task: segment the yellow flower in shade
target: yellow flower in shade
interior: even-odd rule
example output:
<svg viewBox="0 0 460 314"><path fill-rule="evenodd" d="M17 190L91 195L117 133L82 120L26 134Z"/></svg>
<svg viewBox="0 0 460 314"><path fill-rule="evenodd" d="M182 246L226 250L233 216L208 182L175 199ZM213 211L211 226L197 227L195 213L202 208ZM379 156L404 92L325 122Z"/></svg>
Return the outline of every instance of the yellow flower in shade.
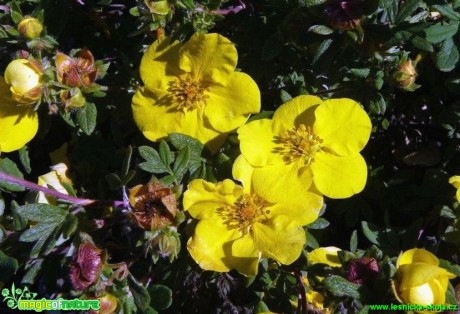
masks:
<svg viewBox="0 0 460 314"><path fill-rule="evenodd" d="M393 281L392 285L394 294L400 303L407 304L430 305L440 305L445 304L445 296L448 286L448 280L457 277L443 268L439 267L439 261L437 257L431 253L423 249L415 248L404 252L399 257L397 263L397 270L396 277Z"/></svg>
<svg viewBox="0 0 460 314"><path fill-rule="evenodd" d="M449 179L449 183L453 185L457 190L456 195L456 199L457 197L458 202L460 202L460 176L453 176Z"/></svg>
<svg viewBox="0 0 460 314"><path fill-rule="evenodd" d="M308 198L301 196L288 203L270 203L252 191L250 182L246 181L247 177L243 177L243 187L228 179L218 183L212 183L199 179L192 181L184 195L183 208L188 211L192 217L199 220L193 235L189 240L187 246L191 255L203 269L224 272L234 269L245 275L253 275L257 273L259 259L263 257L272 258L283 264L290 264L298 258L306 241L305 234L302 226L314 221L318 216L321 205L321 198ZM240 158L235 162L234 173L245 172L247 167L245 160Z"/></svg>
<svg viewBox="0 0 460 314"><path fill-rule="evenodd" d="M61 193L68 195L68 192L62 184L63 183L71 185L72 181L67 177L67 173L68 167L63 163L61 163L51 167L52 171L48 173L38 177L38 185L45 187L50 187L55 190ZM45 195L43 192L39 192L37 198L37 203L56 204L56 199L57 198Z"/></svg>
<svg viewBox="0 0 460 314"><path fill-rule="evenodd" d="M10 87L5 82L4 78L0 76L0 152L10 152L20 149L34 137L38 129L38 116L31 106L18 106L11 97Z"/></svg>
<svg viewBox="0 0 460 314"><path fill-rule="evenodd" d="M257 193L269 201L285 201L296 198L310 189L316 189L323 194L332 198L345 198L359 192L364 188L367 178L367 168L366 163L360 153L370 137L371 123L367 114L356 102L350 99L332 99L324 101L314 96L299 96L289 101L278 108L274 114L273 119L262 119L251 122L239 128L238 132L241 152L245 159L255 168L252 179L254 188Z"/></svg>
<svg viewBox="0 0 460 314"><path fill-rule="evenodd" d="M4 74L5 82L9 85L13 100L22 104L31 104L39 100L41 96L42 80L42 72L40 64L35 61L24 59L16 59L9 63Z"/></svg>
<svg viewBox="0 0 460 314"><path fill-rule="evenodd" d="M198 139L214 153L221 146L227 134L245 123L251 113L257 113L260 109L260 92L255 82L246 74L235 71L237 60L237 52L234 44L224 37L218 34L195 34L183 46L177 41L173 42L167 37L158 40L151 45L143 56L140 67L140 75L145 85L137 91L132 100L132 107L135 122L146 138L155 142L171 133L182 133Z"/></svg>

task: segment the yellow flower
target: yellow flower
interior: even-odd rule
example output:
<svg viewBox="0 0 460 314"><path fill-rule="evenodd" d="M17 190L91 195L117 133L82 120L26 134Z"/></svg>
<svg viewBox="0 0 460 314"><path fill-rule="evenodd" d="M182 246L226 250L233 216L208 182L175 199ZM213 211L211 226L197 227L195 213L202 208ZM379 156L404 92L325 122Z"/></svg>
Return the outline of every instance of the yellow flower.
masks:
<svg viewBox="0 0 460 314"><path fill-rule="evenodd" d="M13 101L9 87L5 82L4 78L0 76L0 152L10 152L20 149L34 137L38 129L38 115L30 106L19 106Z"/></svg>
<svg viewBox="0 0 460 314"><path fill-rule="evenodd" d="M235 46L226 38L218 34L195 34L183 45L166 37L158 40L149 47L142 59L140 67L140 75L145 85L134 95L132 102L133 113L136 124L145 136L152 141L156 141L172 133L182 133L196 138L207 146L214 153L222 144L227 134L245 123L251 113L257 113L260 109L260 92L255 82L246 74L234 71L238 60Z"/></svg>
<svg viewBox="0 0 460 314"><path fill-rule="evenodd" d="M302 226L314 221L318 216L321 205L321 197L312 198L300 197L288 203L270 203L252 191L250 182L246 181L246 176L241 187L228 179L218 183L212 183L198 179L191 182L188 189L184 194L183 208L188 211L192 217L199 220L194 233L188 242L188 249L193 258L203 269L224 272L234 269L245 275L256 275L259 260L262 256L272 258L283 264L290 264L298 258L306 241L305 234ZM243 158L239 158L235 163L234 172L246 171L247 164Z"/></svg>
<svg viewBox="0 0 460 314"><path fill-rule="evenodd" d="M40 64L35 61L24 59L16 59L9 63L4 73L5 81L10 87L10 92L11 90L13 100L22 104L32 104L41 98L42 78L42 72Z"/></svg>
<svg viewBox="0 0 460 314"><path fill-rule="evenodd" d="M393 281L393 291L398 301L404 304L433 305L440 305L445 303L445 296L447 289L449 279L457 277L443 268L439 267L439 260L431 253L423 249L414 248L403 253L399 257L397 263L397 272L396 277Z"/></svg>
<svg viewBox="0 0 460 314"><path fill-rule="evenodd" d="M456 195L457 201L460 202L460 176L453 176L449 179L449 183L453 185L457 190Z"/></svg>
<svg viewBox="0 0 460 314"><path fill-rule="evenodd" d="M312 96L299 96L289 101L278 108L274 114L273 119L263 119L254 121L240 127L238 131L242 155L254 167L253 182L254 188L258 193L269 201L286 201L297 197L303 194L308 190L315 187L323 194L332 198L345 198L359 192L364 188L367 178L367 170L366 163L360 153L370 137L371 123L365 111L354 101L350 99L332 99L322 102L319 98Z"/></svg>
<svg viewBox="0 0 460 314"><path fill-rule="evenodd" d="M29 16L24 16L26 17L22 18L18 24L18 30L21 35L28 39L34 39L40 36L40 35L43 30L43 26L41 22L37 19L33 17Z"/></svg>
<svg viewBox="0 0 460 314"><path fill-rule="evenodd" d="M59 192L68 195L68 193L62 183L65 183L71 185L72 181L67 177L67 173L68 167L63 163L61 163L51 167L52 171L48 173L38 177L38 185L45 187L50 187ZM39 192L37 198L37 203L56 204L56 197L46 196L43 192Z"/></svg>

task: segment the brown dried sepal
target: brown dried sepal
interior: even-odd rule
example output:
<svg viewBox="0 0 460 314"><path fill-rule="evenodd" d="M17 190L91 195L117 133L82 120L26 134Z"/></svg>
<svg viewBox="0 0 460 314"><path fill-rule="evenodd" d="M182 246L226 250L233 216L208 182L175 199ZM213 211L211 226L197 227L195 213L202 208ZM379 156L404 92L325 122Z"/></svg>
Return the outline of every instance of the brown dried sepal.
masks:
<svg viewBox="0 0 460 314"><path fill-rule="evenodd" d="M361 18L364 13L363 6L363 2L360 0L330 0L326 5L324 12L328 19L331 26L336 29L345 30L350 30L354 29L361 24Z"/></svg>
<svg viewBox="0 0 460 314"><path fill-rule="evenodd" d="M134 186L130 191L130 203L132 208L131 217L138 226L146 230L153 230L160 229L172 224L177 210L177 200L172 190L157 183Z"/></svg>
<svg viewBox="0 0 460 314"><path fill-rule="evenodd" d="M77 254L74 258L74 261L70 267L70 277L73 287L77 290L83 290L87 288L98 281L104 263L103 258L103 251L90 242L82 242L79 247Z"/></svg>
<svg viewBox="0 0 460 314"><path fill-rule="evenodd" d="M62 53L56 53L55 63L57 72L57 78L59 82L70 87L79 87L92 85L96 79L98 73L94 58L91 52L84 48L80 52L77 58L73 58Z"/></svg>

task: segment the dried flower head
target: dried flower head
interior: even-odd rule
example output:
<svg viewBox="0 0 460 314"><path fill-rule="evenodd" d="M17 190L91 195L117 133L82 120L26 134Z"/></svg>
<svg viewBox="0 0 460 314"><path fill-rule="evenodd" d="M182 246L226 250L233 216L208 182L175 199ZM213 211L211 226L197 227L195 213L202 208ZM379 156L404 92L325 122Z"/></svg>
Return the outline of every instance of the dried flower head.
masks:
<svg viewBox="0 0 460 314"><path fill-rule="evenodd" d="M94 58L91 52L86 49L82 49L77 58L73 58L62 53L56 53L55 63L57 72L57 77L59 82L70 87L79 87L91 85L96 79L98 73Z"/></svg>
<svg viewBox="0 0 460 314"><path fill-rule="evenodd" d="M358 284L364 284L374 279L378 276L380 270L378 265L376 259L368 257L363 257L361 258L352 260L348 265L347 279L351 282Z"/></svg>
<svg viewBox="0 0 460 314"><path fill-rule="evenodd" d="M331 26L337 29L346 30L350 30L356 28L360 23L360 19L364 12L361 0L330 0L327 4L324 12L329 20Z"/></svg>
<svg viewBox="0 0 460 314"><path fill-rule="evenodd" d="M171 189L157 183L134 186L130 191L130 202L132 209L131 216L138 226L146 230L160 229L173 223L177 207L177 200Z"/></svg>
<svg viewBox="0 0 460 314"><path fill-rule="evenodd" d="M104 261L103 255L103 251L90 242L82 242L79 247L77 254L74 258L74 261L71 266L70 271L70 277L73 287L77 290L83 290L87 288L98 281L103 265Z"/></svg>

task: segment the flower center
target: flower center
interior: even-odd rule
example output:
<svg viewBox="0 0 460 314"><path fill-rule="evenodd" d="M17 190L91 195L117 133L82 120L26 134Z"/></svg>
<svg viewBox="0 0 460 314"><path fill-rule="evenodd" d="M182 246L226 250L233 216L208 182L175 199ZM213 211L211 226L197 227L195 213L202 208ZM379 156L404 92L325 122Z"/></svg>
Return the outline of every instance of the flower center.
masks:
<svg viewBox="0 0 460 314"><path fill-rule="evenodd" d="M225 223L229 229L238 229L245 234L251 231L251 228L254 223L267 219L270 212L267 208L266 210L267 203L261 199L257 196L253 195L244 194L235 201L234 204L228 206L221 211L221 217L224 219Z"/></svg>
<svg viewBox="0 0 460 314"><path fill-rule="evenodd" d="M275 137L275 143L280 144L275 150L275 152L283 155L283 158L286 163L294 162L298 160L302 160L305 166L309 165L314 161L314 157L316 153L322 150L322 144L323 140L313 132L313 131L310 127L303 124L298 125L300 126L295 126L291 129L283 132L280 136Z"/></svg>
<svg viewBox="0 0 460 314"><path fill-rule="evenodd" d="M205 85L201 80L195 80L189 75L180 78L178 78L170 82L168 90L171 94L174 100L177 104L177 109L184 112L193 110L197 108L201 105L205 103L205 101L209 96L204 93L210 90Z"/></svg>

